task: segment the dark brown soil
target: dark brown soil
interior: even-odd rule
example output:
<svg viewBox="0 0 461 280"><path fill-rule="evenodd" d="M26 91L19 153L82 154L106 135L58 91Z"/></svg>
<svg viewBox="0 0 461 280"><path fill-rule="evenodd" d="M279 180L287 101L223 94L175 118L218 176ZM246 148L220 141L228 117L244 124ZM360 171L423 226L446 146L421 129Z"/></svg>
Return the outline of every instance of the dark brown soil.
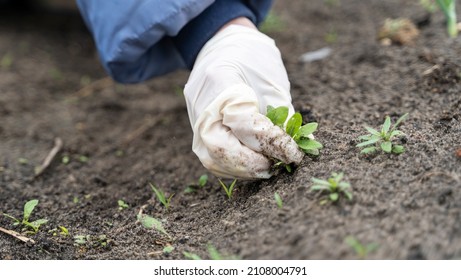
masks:
<svg viewBox="0 0 461 280"><path fill-rule="evenodd" d="M0 259L184 259L183 251L193 252L207 259L207 244L212 244L221 252L247 259L353 259L359 257L344 240L348 236L353 236L364 244L375 243L380 246L366 257L373 259L452 259L461 257L461 159L455 154L461 147L461 41L447 38L441 11L428 17L417 1L379 1L340 0L338 5L329 5L324 1L277 1L274 10L284 25L279 30L270 32L281 49L292 84L293 101L296 109L302 112L306 122L315 120L320 124L316 138L326 146L317 159L306 158L293 174L282 173L266 181L238 182L234 199L228 200L215 177L211 176L206 186L189 195L183 190L207 172L191 150L192 134L181 90L187 79L187 72L179 72L135 86L117 85L108 80L97 59L91 38L77 15L58 13L14 13L3 10L0 19L0 126L0 211L20 217L25 201L38 198L40 202L30 219L46 218L50 220L32 237L37 243L28 245L0 231ZM409 117L400 128L407 134L402 141L408 151L400 155L361 156L356 146L365 124L378 128L387 114L394 120L408 111ZM377 32L385 18L407 17L420 23L420 35L413 46L383 46L376 40ZM343 171L351 184L354 197L352 201L341 200L336 204L320 205L321 196L310 191L311 177L325 178L335 171ZM42 175L34 179L34 167L40 165L53 146L56 136L64 141L63 149ZM140 209L145 213L161 220L172 241L153 229L148 230L135 220ZM298 63L299 55L329 45L333 50L332 55L324 60L306 64ZM174 195L168 212L159 204L149 186L149 182ZM55 236L49 231L64 225L69 231L70 237ZM7 217L0 217L0 227L21 231ZM86 245L74 245L75 235L90 235ZM274 200L274 191L283 197L284 209L278 209ZM168 242L175 248L170 254L161 252ZM130 208L120 211L117 203L121 198ZM61 162L64 157L70 158L67 164Z"/></svg>

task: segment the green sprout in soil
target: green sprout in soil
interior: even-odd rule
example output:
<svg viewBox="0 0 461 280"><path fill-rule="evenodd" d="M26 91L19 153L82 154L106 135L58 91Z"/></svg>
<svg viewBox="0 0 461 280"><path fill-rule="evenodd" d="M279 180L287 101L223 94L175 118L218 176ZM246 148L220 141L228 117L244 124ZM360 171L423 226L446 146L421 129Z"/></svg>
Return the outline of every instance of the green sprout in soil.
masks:
<svg viewBox="0 0 461 280"><path fill-rule="evenodd" d="M353 236L349 236L345 238L345 242L355 251L359 259L366 259L369 253L376 250L379 246L375 243L363 244L354 237Z"/></svg>
<svg viewBox="0 0 461 280"><path fill-rule="evenodd" d="M391 120L389 116L387 116L383 125L382 126L380 132L370 127L365 127L370 134L361 136L358 139L364 141L355 146L364 149L360 152L364 154L369 154L374 153L380 150L380 149L386 153L392 153L399 154L404 152L405 150L403 146L392 143L393 139L397 136L403 135L404 133L396 129L400 123L406 119L408 115L408 112L398 119L391 128Z"/></svg>
<svg viewBox="0 0 461 280"><path fill-rule="evenodd" d="M312 178L312 182L315 184L311 188L312 191L328 192L328 197L319 203L324 204L329 201L334 202L338 202L341 192L348 200L352 200L352 193L349 191L350 187L350 183L342 181L344 174L343 172L339 173L334 172L330 175L332 176L326 180L316 179L318 178Z"/></svg>
<svg viewBox="0 0 461 280"><path fill-rule="evenodd" d="M219 179L218 180L219 182L225 191L227 196L229 200L232 198L234 189L237 181L237 179L234 179L232 183L228 186Z"/></svg>
<svg viewBox="0 0 461 280"><path fill-rule="evenodd" d="M281 197L276 191L274 194L274 198L279 209L280 207L280 209L283 208L283 202Z"/></svg>
<svg viewBox="0 0 461 280"><path fill-rule="evenodd" d="M163 251L163 253L167 254L171 253L174 249L174 247L170 245L166 246L165 246L162 251Z"/></svg>
<svg viewBox="0 0 461 280"><path fill-rule="evenodd" d="M309 123L302 126L302 117L300 113L295 113L288 121L285 130L294 140L303 151L307 154L313 155L315 156L319 155L319 149L323 149L323 145L317 141L313 139L312 134L317 130L318 124L316 123ZM278 126L284 129L284 124L288 117L288 107L282 106L275 108L271 106L268 106L266 116L271 120L273 124Z"/></svg>
<svg viewBox="0 0 461 280"><path fill-rule="evenodd" d="M86 245L92 247L105 247L112 241L108 239L106 235L93 236L89 235L75 235L74 238L74 245L77 246L81 246Z"/></svg>
<svg viewBox="0 0 461 280"><path fill-rule="evenodd" d="M144 214L139 214L137 215L137 219L145 228L149 229L153 229L153 228L159 232L167 236L171 239L171 236L167 233L162 224L162 222L148 215Z"/></svg>
<svg viewBox="0 0 461 280"><path fill-rule="evenodd" d="M186 193L190 193L195 192L198 188L202 188L207 184L208 180L208 175L206 174L204 174L200 176L198 180L197 185L195 185L193 184L188 186L184 191Z"/></svg>
<svg viewBox="0 0 461 280"><path fill-rule="evenodd" d="M129 206L126 202L122 200L118 200L117 203L118 203L118 207L119 211L121 211L125 209L129 208Z"/></svg>
<svg viewBox="0 0 461 280"><path fill-rule="evenodd" d="M162 203L167 210L169 209L171 200L174 195L175 194L172 194L168 197L166 197L165 193L160 189L156 188L152 183L149 183L152 189L156 195L157 199Z"/></svg>
<svg viewBox="0 0 461 280"><path fill-rule="evenodd" d="M13 220L15 226L19 225L23 225L24 226L23 231L26 231L26 233L37 233L41 225L42 225L48 222L48 220L46 219L39 219L33 222L29 221L29 219L35 207L38 205L39 201L37 200L31 200L27 202L26 202L24 206L23 216L22 221L16 218L15 217L5 213L3 213L3 215ZM29 229L32 231L27 231Z"/></svg>
<svg viewBox="0 0 461 280"><path fill-rule="evenodd" d="M450 37L452 38L456 38L458 34L456 13L455 0L437 0L437 2L439 6L442 10L444 12L447 23L447 31Z"/></svg>
<svg viewBox="0 0 461 280"><path fill-rule="evenodd" d="M58 234L64 237L65 237L69 236L69 232L67 228L63 226L58 226L58 228L54 228L54 229L48 231L50 234L51 232L53 236L57 236Z"/></svg>

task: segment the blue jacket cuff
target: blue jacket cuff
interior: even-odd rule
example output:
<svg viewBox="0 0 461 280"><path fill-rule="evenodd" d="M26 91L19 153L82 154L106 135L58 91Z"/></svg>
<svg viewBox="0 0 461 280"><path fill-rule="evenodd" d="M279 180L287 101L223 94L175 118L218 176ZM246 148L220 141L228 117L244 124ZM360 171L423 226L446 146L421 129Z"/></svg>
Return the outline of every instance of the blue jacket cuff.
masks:
<svg viewBox="0 0 461 280"><path fill-rule="evenodd" d="M194 63L197 56L201 49L205 44L220 28L233 19L240 17L246 17L256 24L258 24L260 19L258 19L254 12L245 3L248 1L240 0L217 0L199 15L184 26L178 34L178 35L172 38L175 45L183 59L188 69L192 69Z"/></svg>

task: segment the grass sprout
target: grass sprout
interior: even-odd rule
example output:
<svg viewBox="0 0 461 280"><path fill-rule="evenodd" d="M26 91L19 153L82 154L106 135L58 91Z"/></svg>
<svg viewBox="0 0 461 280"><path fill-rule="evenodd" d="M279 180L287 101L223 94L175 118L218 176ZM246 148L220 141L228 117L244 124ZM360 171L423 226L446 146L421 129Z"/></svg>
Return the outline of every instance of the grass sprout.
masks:
<svg viewBox="0 0 461 280"><path fill-rule="evenodd" d="M237 179L234 179L232 183L228 186L219 179L218 180L219 182L225 191L226 194L229 200L232 198L234 189L236 185Z"/></svg>
<svg viewBox="0 0 461 280"><path fill-rule="evenodd" d="M166 209L169 209L171 200L174 195L175 194L171 194L168 198L162 190L157 188L151 183L149 183L152 189L156 195L157 199L163 204Z"/></svg>
<svg viewBox="0 0 461 280"><path fill-rule="evenodd" d="M283 202L281 197L276 191L274 194L274 198L278 207L278 208L282 209L283 207Z"/></svg>
<svg viewBox="0 0 461 280"><path fill-rule="evenodd" d="M403 132L397 129L398 125L408 117L408 112L398 119L391 128L391 120L389 116L387 116L384 123L379 131L370 127L364 127L370 134L364 135L359 137L359 140L364 141L355 146L362 149L361 153L365 154L369 154L374 153L380 150L384 151L386 153L392 153L399 154L404 152L405 150L403 146L394 144L392 141L395 137L400 136L404 134Z"/></svg>
<svg viewBox="0 0 461 280"><path fill-rule="evenodd" d="M13 216L5 213L3 213L3 215L13 220L14 221L13 225L17 226L18 225L22 225L24 226L23 231L26 231L26 233L33 233L33 234L37 233L41 225L45 224L49 221L46 219L40 219L33 221L29 221L31 215L34 209L38 204L39 200L34 199L29 201L25 203L23 212L23 216L22 220L20 220Z"/></svg>
<svg viewBox="0 0 461 280"><path fill-rule="evenodd" d="M337 202L340 198L340 194L343 194L348 200L352 200L353 195L349 190L351 186L349 182L342 181L344 174L343 172L339 173L334 172L330 175L332 176L326 180L315 178L311 179L314 184L311 188L312 192L313 191L327 192L329 197L321 201L321 204L325 204L329 201L333 202Z"/></svg>
<svg viewBox="0 0 461 280"><path fill-rule="evenodd" d="M447 31L450 37L452 38L456 38L458 34L457 21L456 9L455 4L456 0L436 0L439 6L443 12L444 12L447 24Z"/></svg>
<svg viewBox="0 0 461 280"><path fill-rule="evenodd" d="M353 236L349 236L345 238L345 242L355 251L359 259L366 259L369 253L376 250L379 246L379 245L375 243L363 244Z"/></svg>

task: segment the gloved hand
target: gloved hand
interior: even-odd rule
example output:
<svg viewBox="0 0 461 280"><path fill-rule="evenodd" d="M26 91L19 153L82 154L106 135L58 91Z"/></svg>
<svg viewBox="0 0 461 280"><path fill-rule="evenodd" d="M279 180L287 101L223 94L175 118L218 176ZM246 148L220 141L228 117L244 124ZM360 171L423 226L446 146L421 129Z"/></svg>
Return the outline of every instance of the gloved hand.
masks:
<svg viewBox="0 0 461 280"><path fill-rule="evenodd" d="M193 150L206 168L219 177L248 179L259 178L269 178L272 161L268 158L275 158L287 163L300 164L304 154L291 137L265 117L267 106L288 106L290 116L295 112L291 103L290 86L280 53L273 40L255 29L238 25L230 25L219 32L205 44L198 56L184 91L190 120L194 133Z"/></svg>

